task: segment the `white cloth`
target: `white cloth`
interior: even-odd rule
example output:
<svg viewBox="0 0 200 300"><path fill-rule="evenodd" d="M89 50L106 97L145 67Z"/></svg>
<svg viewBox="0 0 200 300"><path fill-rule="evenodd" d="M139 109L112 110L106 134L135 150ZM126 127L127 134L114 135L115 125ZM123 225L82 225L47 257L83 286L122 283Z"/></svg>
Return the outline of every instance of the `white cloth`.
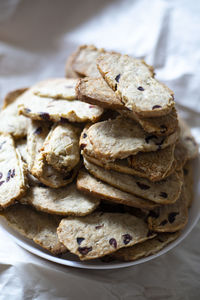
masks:
<svg viewBox="0 0 200 300"><path fill-rule="evenodd" d="M103 0L69 1L61 0L57 1L49 0L27 1L23 0L0 0L0 98L2 99L7 92L15 88L26 87L44 78L64 76L64 66L67 56L80 44L88 43L140 57L144 57L147 62L155 66L158 79L166 83L175 93L175 98L177 102L191 110L188 119L198 142L200 143L200 121L198 121L200 110L199 96L200 64L200 41L199 37L200 27L200 2L195 0L165 0L129 0L109 1ZM199 244L200 222L185 240L177 247L168 253L150 262L125 269L101 271L75 269L54 264L39 258L27 252L15 244L7 235L4 230L0 228L0 300L19 299L106 299L143 300L147 299L172 300L195 300L200 299L200 249Z"/></svg>

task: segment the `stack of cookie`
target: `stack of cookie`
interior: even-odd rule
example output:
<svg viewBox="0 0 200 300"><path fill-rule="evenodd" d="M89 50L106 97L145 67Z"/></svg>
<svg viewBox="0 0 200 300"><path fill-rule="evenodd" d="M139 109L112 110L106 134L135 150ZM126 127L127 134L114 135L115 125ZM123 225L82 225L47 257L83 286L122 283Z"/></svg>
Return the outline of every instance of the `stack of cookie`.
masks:
<svg viewBox="0 0 200 300"><path fill-rule="evenodd" d="M188 220L188 209L192 200L192 169L191 160L198 154L198 148L186 124L178 119L174 103L173 92L154 78L153 68L141 60L134 59L128 56L95 48L94 46L82 46L68 59L66 68L67 78L51 79L41 82L30 88L18 90L7 95L0 113L1 130L0 137L0 189L1 193L0 202L1 213L12 227L55 255L69 251L83 260L99 258L109 259L132 260L155 253L176 238Z"/></svg>
<svg viewBox="0 0 200 300"><path fill-rule="evenodd" d="M117 53L107 52L103 49L98 49L93 46L82 46L72 55L67 64L68 76L82 76L76 88L78 100L99 106L110 111L103 120L94 124L87 124L81 135L80 142L80 147L84 162L85 169L81 170L78 175L77 184L78 189L96 197L142 210L150 231L156 233L157 237L145 243L145 245L153 245L162 232L162 239L171 239L178 231L184 227L188 219L188 208L191 203L192 195L191 190L187 192L191 175L191 164L186 162L196 157L198 150L197 145L185 123L177 118L173 92L163 84L156 80L153 68L141 60ZM120 250L120 257L127 260L134 259L135 247ZM118 251L111 255L116 258L119 256Z"/></svg>

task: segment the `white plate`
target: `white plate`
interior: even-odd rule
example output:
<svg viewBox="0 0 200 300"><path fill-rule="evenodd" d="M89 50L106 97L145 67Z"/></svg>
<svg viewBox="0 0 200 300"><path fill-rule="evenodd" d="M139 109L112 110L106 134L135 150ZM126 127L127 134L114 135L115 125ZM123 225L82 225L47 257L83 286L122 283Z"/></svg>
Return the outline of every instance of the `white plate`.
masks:
<svg viewBox="0 0 200 300"><path fill-rule="evenodd" d="M194 187L195 195L194 200L191 207L189 211L189 220L186 226L182 231L180 236L173 242L157 253L153 255L131 262L115 262L105 263L98 260L89 261L85 262L81 262L73 255L68 253L63 258L59 258L52 255L47 252L30 240L22 236L7 225L3 218L0 218L0 222L5 230L16 243L25 249L34 254L38 256L48 260L62 265L74 267L78 268L93 269L111 269L127 267L136 265L142 263L146 262L160 256L165 253L172 249L176 246L189 234L196 224L200 216L200 171L200 157L194 160Z"/></svg>

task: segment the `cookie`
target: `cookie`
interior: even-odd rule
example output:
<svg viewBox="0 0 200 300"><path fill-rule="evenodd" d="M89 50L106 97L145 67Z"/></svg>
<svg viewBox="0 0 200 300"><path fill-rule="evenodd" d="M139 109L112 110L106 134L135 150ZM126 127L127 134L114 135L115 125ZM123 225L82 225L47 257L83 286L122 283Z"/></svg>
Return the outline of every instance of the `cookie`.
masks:
<svg viewBox="0 0 200 300"><path fill-rule="evenodd" d="M176 163L174 159L174 145L168 146L167 148L152 152L145 152L147 153L139 152L138 154L127 157L129 158L116 160L113 162L108 161L105 159L103 160L94 153L93 147L88 138L87 129L88 131L88 126L86 126L83 131L81 135L80 141L80 145L83 149L82 154L88 161L99 166L109 170L109 169L127 174L134 175L146 178L152 181L158 181L163 179L173 173L176 166Z"/></svg>
<svg viewBox="0 0 200 300"><path fill-rule="evenodd" d="M18 115L18 105L20 101L21 97L20 96L28 89L19 89L12 92L11 92L5 97L3 107L1 111L0 112L0 123L1 131L4 132L11 134L15 139L21 138L25 136L26 136L28 119L26 117Z"/></svg>
<svg viewBox="0 0 200 300"><path fill-rule="evenodd" d="M127 56L129 55L114 54L106 53L97 58L97 66L103 77L108 84L115 92L116 96L120 98L123 104L130 110L135 112L144 117L152 117L165 115L169 113L174 106L174 99L173 92L163 84L154 78L154 74L151 66L147 65L144 61Z"/></svg>
<svg viewBox="0 0 200 300"><path fill-rule="evenodd" d="M177 130L178 124L177 113L175 107L173 107L171 111L171 112L166 115L161 116L153 118L149 117L142 117L137 114L127 110L119 110L119 113L125 117L131 118L137 121L146 132L154 134L160 136L165 136L169 135L173 133Z"/></svg>
<svg viewBox="0 0 200 300"><path fill-rule="evenodd" d="M77 99L76 96L75 88L77 83L78 83L78 79L60 78L56 78L58 79L49 79L41 82L35 85L33 89L33 93L38 96L56 99L75 100Z"/></svg>
<svg viewBox="0 0 200 300"><path fill-rule="evenodd" d="M75 79L83 77L81 76L74 71L73 68L73 61L76 56L76 52L75 52L71 54L68 58L66 62L65 69L65 74L66 78L73 78Z"/></svg>
<svg viewBox="0 0 200 300"><path fill-rule="evenodd" d="M188 214L187 201L185 192L185 188L183 187L181 194L177 201L175 203L162 206L156 209L152 212L150 212L150 214L148 218L148 223L149 229L158 232L174 232L179 230L183 228L186 224L188 220Z"/></svg>
<svg viewBox="0 0 200 300"><path fill-rule="evenodd" d="M63 244L59 242L56 231L60 220L61 219L54 216L39 212L36 211L27 205L17 204L12 206L0 213L7 221L9 226L24 236L32 240L43 248L47 250L56 255L61 254L67 252L66 248Z"/></svg>
<svg viewBox="0 0 200 300"><path fill-rule="evenodd" d="M84 164L86 168L92 175L101 180L123 191L145 199L150 200L156 203L162 204L166 204L173 203L177 200L180 194L182 185L182 181L179 175L175 172L165 179L161 181L155 183L148 180L147 179L125 174L121 173L111 170L106 170L89 162L84 158Z"/></svg>
<svg viewBox="0 0 200 300"><path fill-rule="evenodd" d="M130 167L134 169L135 173L135 175L148 178L152 181L159 181L165 178L171 174L175 170L174 153L175 145L171 145L167 147L167 148L152 152L147 152L145 153L141 152L136 155L133 155L128 158L128 160Z"/></svg>
<svg viewBox="0 0 200 300"><path fill-rule="evenodd" d="M61 121L62 122L70 121L71 122L83 122L90 121L94 122L98 120L103 113L103 109L99 107L92 105L76 100L70 101L72 100L63 100L37 96L33 93L34 87L28 91L24 93L23 98L23 102L18 107L19 114L26 116L34 120L50 121L57 122Z"/></svg>
<svg viewBox="0 0 200 300"><path fill-rule="evenodd" d="M127 157L131 155L134 155L141 151L142 152L149 152L158 150L163 149L170 145L175 143L179 135L179 130L170 135L165 137L160 137L146 133L141 127L138 123L132 120L119 117L117 119L100 122L93 124L88 130L88 135L89 139L93 146L94 152L100 157L105 158L108 160L113 161L116 159L122 159Z"/></svg>
<svg viewBox="0 0 200 300"><path fill-rule="evenodd" d="M129 247L153 237L155 235L150 233L144 220L128 214L112 213L106 213L98 212L85 217L70 217L62 220L59 225L57 232L59 240L66 246L69 251L77 255L82 260L94 259L114 252L123 247Z"/></svg>
<svg viewBox="0 0 200 300"><path fill-rule="evenodd" d="M64 173L58 171L46 162L41 151L40 151L43 146L45 140L51 128L51 124L47 122L36 121L32 121L29 126L28 131L27 141L28 161L28 168L31 174L37 178L44 184L50 187L54 188L58 188L66 185L73 181L75 177L78 170L78 167L69 172Z"/></svg>
<svg viewBox="0 0 200 300"><path fill-rule="evenodd" d="M176 239L177 239L180 234L180 232L176 232L174 233L160 233L155 237L153 238L128 248L123 248L115 252L107 257L107 260L111 259L115 259L121 261L134 261L138 259L152 255L157 253L170 243Z"/></svg>
<svg viewBox="0 0 200 300"><path fill-rule="evenodd" d="M28 159L27 148L27 142L26 137L19 139L16 141L15 142L15 146L16 148L19 152L23 161L24 161L26 164Z"/></svg>
<svg viewBox="0 0 200 300"><path fill-rule="evenodd" d="M8 134L4 133L0 133L0 158L1 156L0 165L0 209L5 208L12 204L21 197L23 196L27 188L26 179L26 166L23 162L19 153L15 148L14 142L12 137Z"/></svg>
<svg viewBox="0 0 200 300"><path fill-rule="evenodd" d="M79 81L76 87L77 98L81 101L95 105L98 105L104 108L113 109L120 109L118 110L124 109L124 105L121 103L120 99L116 96L114 92L107 84L102 78L85 77L85 78L79 80Z"/></svg>
<svg viewBox="0 0 200 300"><path fill-rule="evenodd" d="M98 78L86 77L87 78L80 79L77 85L76 89L77 93L77 97L79 100L105 108L118 110L120 114L126 117L136 120L142 127L145 131L153 134L161 136L166 135L170 135L177 129L178 123L177 115L175 106L169 114L159 117L154 118L142 117L138 115L134 112L125 107L118 97L117 97L115 93L107 84L102 78Z"/></svg>
<svg viewBox="0 0 200 300"><path fill-rule="evenodd" d="M41 149L42 150L42 154L46 160L47 163L59 171L69 172L79 163L80 159L79 141L80 129L73 125L68 123L64 124L54 124L45 140L43 145Z"/></svg>
<svg viewBox="0 0 200 300"><path fill-rule="evenodd" d="M71 67L74 72L80 76L85 77L85 76L94 77L99 77L101 76L97 68L96 64L96 60L101 54L105 53L105 49L97 49L95 46L91 45L83 45L78 48L76 52L72 54L73 55L69 58L69 62L66 62L69 66L71 62Z"/></svg>
<svg viewBox="0 0 200 300"><path fill-rule="evenodd" d="M66 187L57 189L48 188L48 187L35 186L29 189L28 193L19 202L30 204L38 210L48 213L52 214L78 216L82 216L86 215L90 213L96 209L100 202L99 200L90 196L85 195L78 191L75 184L71 184Z"/></svg>
<svg viewBox="0 0 200 300"><path fill-rule="evenodd" d="M80 170L77 179L77 188L81 191L88 194L98 198L102 200L102 199L111 201L116 203L120 203L124 205L130 206L147 210L149 210L153 209L158 206L157 204L151 201L146 200L133 195L122 191L114 187L99 180L92 176L84 170Z"/></svg>

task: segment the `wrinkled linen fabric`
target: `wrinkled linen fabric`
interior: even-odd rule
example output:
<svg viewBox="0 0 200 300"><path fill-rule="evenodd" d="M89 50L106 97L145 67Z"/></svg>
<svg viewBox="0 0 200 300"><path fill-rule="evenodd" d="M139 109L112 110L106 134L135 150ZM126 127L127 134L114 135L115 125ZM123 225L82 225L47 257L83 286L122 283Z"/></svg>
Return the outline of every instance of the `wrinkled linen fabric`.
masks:
<svg viewBox="0 0 200 300"><path fill-rule="evenodd" d="M1 102L6 93L17 88L27 87L45 78L64 76L66 58L80 44L94 44L99 47L103 47L145 59L150 64L154 65L158 79L166 83L175 93L175 99L184 116L192 127L192 131L200 145L200 95L199 91L200 73L200 40L199 36L200 28L200 1L192 0L168 0L134 0L108 1L104 0L68 1L61 0L57 1L49 0L28 1L22 0L0 0L0 96ZM42 259L28 252L17 245L1 226L0 229L0 300L19 299L100 299L105 300L119 299L130 300L134 299L141 300L150 299L169 300L195 300L200 298L200 249L199 245L200 223L198 223L186 239L169 252L151 261L128 268L112 270L88 270L65 267Z"/></svg>

